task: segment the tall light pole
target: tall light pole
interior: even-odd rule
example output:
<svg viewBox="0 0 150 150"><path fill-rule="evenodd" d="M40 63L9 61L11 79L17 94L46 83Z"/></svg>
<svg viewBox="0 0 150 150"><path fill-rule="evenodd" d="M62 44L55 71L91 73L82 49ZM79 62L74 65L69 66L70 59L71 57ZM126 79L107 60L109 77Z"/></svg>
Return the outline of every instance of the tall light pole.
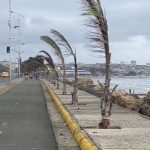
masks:
<svg viewBox="0 0 150 150"><path fill-rule="evenodd" d="M9 30L9 46L10 50L9 55L9 78L11 81L11 0L9 0L9 18L8 22Z"/></svg>
<svg viewBox="0 0 150 150"><path fill-rule="evenodd" d="M25 44L21 42L21 38L20 27L22 26L18 25L19 26L15 26L15 28L19 28L19 46L17 54L18 52L18 76L20 79L20 73L21 59L21 45L23 45ZM19 18L19 22L20 24L20 20Z"/></svg>
<svg viewBox="0 0 150 150"><path fill-rule="evenodd" d="M21 52L23 51L17 50L14 49L16 48L12 49L12 51L16 52L18 56L17 61L18 59L17 65L18 63L18 70L17 68L18 72L17 70L18 76L18 78L20 78L21 72L20 70L21 66ZM20 46L25 44L23 43L19 45L19 50L20 48Z"/></svg>
<svg viewBox="0 0 150 150"><path fill-rule="evenodd" d="M20 79L20 74L21 62L21 60L20 49L19 47L18 60L18 75Z"/></svg>
<svg viewBox="0 0 150 150"><path fill-rule="evenodd" d="M20 73L21 75L20 71L21 59L21 45L23 45L25 44L21 42L21 29L20 31L21 26L20 21L20 17L18 20L18 25L16 25L13 27L11 28L18 29L19 37L18 36L19 44L18 42L19 45L18 52L16 51L18 55L18 76L20 79ZM13 14L17 14L16 15L23 18L24 16L17 12L11 10L10 12Z"/></svg>
<svg viewBox="0 0 150 150"><path fill-rule="evenodd" d="M23 45L25 44L20 42L19 46L18 57L18 76L20 79L21 71L21 52L24 52L22 51L21 50L21 45Z"/></svg>

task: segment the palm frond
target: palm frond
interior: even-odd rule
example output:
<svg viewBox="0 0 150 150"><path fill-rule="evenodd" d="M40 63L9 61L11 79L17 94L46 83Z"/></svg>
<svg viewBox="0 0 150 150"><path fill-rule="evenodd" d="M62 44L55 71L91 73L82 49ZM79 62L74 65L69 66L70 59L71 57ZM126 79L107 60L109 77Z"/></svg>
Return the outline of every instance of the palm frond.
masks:
<svg viewBox="0 0 150 150"><path fill-rule="evenodd" d="M42 40L48 44L53 48L53 52L58 58L59 59L62 61L63 57L62 53L60 49L60 48L53 39L48 36L42 36L40 37L41 39Z"/></svg>
<svg viewBox="0 0 150 150"><path fill-rule="evenodd" d="M74 55L74 52L71 46L64 36L59 32L55 30L51 29L51 32L55 37L58 43L66 49L67 49L68 53L71 53L69 54Z"/></svg>
<svg viewBox="0 0 150 150"><path fill-rule="evenodd" d="M40 55L46 59L48 59L49 63L53 66L51 67L54 67L54 63L52 58L50 54L47 52L43 50L41 50L40 53L42 53L46 54L47 57L45 57L42 55Z"/></svg>
<svg viewBox="0 0 150 150"><path fill-rule="evenodd" d="M55 72L56 77L59 77L55 64L54 65L53 60L50 54L45 51L41 50L43 51L39 51L42 52L46 54L47 54L48 57L42 56L44 55L38 55L41 57L48 63L44 65L48 65L51 69L52 72Z"/></svg>
<svg viewBox="0 0 150 150"><path fill-rule="evenodd" d="M95 30L94 32L91 32L91 36L88 38L93 41L96 46L94 47L98 48L99 46L99 49L103 49L109 53L108 34L108 28L107 21L102 8L100 2L100 0L82 0L83 8L84 13L82 15L90 16L90 18L86 24L88 26Z"/></svg>
<svg viewBox="0 0 150 150"><path fill-rule="evenodd" d="M53 62L53 60L50 55L50 57L42 56L44 55L39 55L39 57L43 58L49 65L50 66L53 68L55 68L55 66Z"/></svg>
<svg viewBox="0 0 150 150"><path fill-rule="evenodd" d="M44 50L42 50L38 53L44 53L47 57L51 59L53 63L53 60L50 54Z"/></svg>

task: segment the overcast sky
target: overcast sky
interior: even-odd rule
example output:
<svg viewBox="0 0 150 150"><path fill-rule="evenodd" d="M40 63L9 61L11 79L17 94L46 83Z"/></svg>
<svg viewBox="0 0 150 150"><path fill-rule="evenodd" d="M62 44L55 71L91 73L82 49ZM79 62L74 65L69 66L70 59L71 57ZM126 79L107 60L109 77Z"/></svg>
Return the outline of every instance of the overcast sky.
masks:
<svg viewBox="0 0 150 150"><path fill-rule="evenodd" d="M24 60L31 56L36 56L40 50L45 50L49 52L51 48L46 44L40 40L40 35L49 35L51 28L57 30L63 34L71 44L73 48L77 49L78 62L85 63L98 63L103 62L103 59L90 52L90 48L87 47L88 42L85 37L89 30L84 25L84 20L85 18L80 15L82 12L81 7L80 0L16 0L12 0L12 10L17 13L12 13L12 27L19 25L18 20L19 18L21 27L19 28L13 29L12 33L13 41L13 48L18 49L17 42L18 44L19 30L20 29L21 36L21 41L26 44L21 46L22 53L21 53L23 60ZM112 63L119 63L122 61L128 63L132 60L136 60L138 64L145 64L150 62L150 0L103 0L102 5L106 12L108 22L109 30L110 50L112 54ZM8 54L6 54L6 47L8 44L8 0L0 0L1 3L0 8L0 61L8 58ZM13 60L15 61L17 57L16 52L12 52ZM67 58L67 62L72 62L72 58ZM25 17L21 17L19 14L23 15Z"/></svg>

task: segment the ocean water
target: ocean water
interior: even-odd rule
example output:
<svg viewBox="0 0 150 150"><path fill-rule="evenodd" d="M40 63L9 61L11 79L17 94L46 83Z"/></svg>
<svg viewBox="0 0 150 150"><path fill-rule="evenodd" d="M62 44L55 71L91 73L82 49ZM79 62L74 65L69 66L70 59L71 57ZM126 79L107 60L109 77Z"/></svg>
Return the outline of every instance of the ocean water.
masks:
<svg viewBox="0 0 150 150"><path fill-rule="evenodd" d="M148 92L149 90L150 92L150 78L146 78L134 77L121 77L123 78L119 77L112 77L111 80L111 85L112 87L116 85L117 83L118 87L116 88L121 89L123 89L127 91L128 93L129 89L135 90L134 91L135 93L140 94L144 94ZM89 77L93 80L94 84L98 84L97 80L98 80L102 83L104 83L104 78L102 77Z"/></svg>

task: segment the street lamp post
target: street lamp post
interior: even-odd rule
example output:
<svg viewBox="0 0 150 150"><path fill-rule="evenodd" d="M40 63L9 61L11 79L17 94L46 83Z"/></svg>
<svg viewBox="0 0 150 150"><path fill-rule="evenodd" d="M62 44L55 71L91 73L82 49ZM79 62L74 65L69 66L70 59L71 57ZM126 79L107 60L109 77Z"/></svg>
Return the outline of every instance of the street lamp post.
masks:
<svg viewBox="0 0 150 150"><path fill-rule="evenodd" d="M21 73L20 69L21 63L20 65L21 61L21 45L24 45L24 43L21 43L21 33L20 29L21 27L20 23L20 19L19 17L18 22L20 24L13 26L15 27L11 27L11 24L10 26L11 22L9 20L10 23L9 22L10 32L10 38L11 36L11 28L18 29L20 30L18 30L19 34L19 47L18 51L16 51L18 55L18 76L20 79L20 73L21 75L20 71ZM15 14L18 15L18 16L23 18L24 16L17 12L12 11L11 8L11 0L9 0L9 5L10 9L9 7L10 13L9 11L10 15L10 19L8 19L11 20L11 14ZM11 74L11 70L10 68L10 72Z"/></svg>
<svg viewBox="0 0 150 150"><path fill-rule="evenodd" d="M9 78L11 81L11 0L9 0L9 18L8 22L9 30L9 45L10 49L9 56Z"/></svg>
<svg viewBox="0 0 150 150"><path fill-rule="evenodd" d="M18 58L18 76L20 79L21 71L21 45L24 45L24 43L20 43L19 45Z"/></svg>
<svg viewBox="0 0 150 150"><path fill-rule="evenodd" d="M18 76L19 79L21 75L21 53L24 52L20 50L21 45L25 45L25 43L19 43L19 49L17 51L14 46L14 50L13 48L12 51L16 52L18 56L17 60L18 62L17 61L18 66L18 70L17 68L18 72L17 70Z"/></svg>
<svg viewBox="0 0 150 150"><path fill-rule="evenodd" d="M18 29L20 30L18 30L19 34L19 43L18 56L18 76L20 79L21 72L21 68L20 70L21 66L21 45L23 45L25 44L21 42L21 32L20 27L21 29L20 19L18 19L18 25L17 25L13 28ZM24 16L17 12L11 11L13 13L18 15L23 18Z"/></svg>
<svg viewBox="0 0 150 150"><path fill-rule="evenodd" d="M20 52L19 50L19 54L18 63L18 75L20 79L20 72L21 60Z"/></svg>

